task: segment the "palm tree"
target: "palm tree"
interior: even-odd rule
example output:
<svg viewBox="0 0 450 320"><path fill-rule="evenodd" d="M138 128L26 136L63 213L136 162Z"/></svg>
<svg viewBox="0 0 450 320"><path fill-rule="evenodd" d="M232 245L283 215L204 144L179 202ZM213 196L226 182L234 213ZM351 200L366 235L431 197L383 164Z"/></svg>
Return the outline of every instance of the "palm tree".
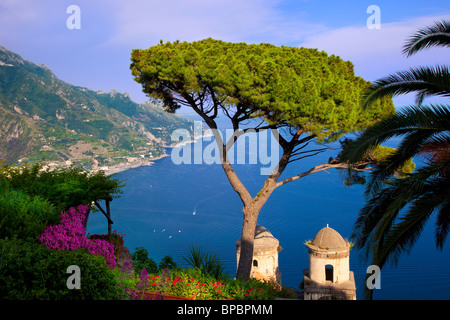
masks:
<svg viewBox="0 0 450 320"><path fill-rule="evenodd" d="M394 74L373 83L365 99L364 107L382 97L416 92L416 106L407 108L367 129L354 141L348 143L341 154L341 158L355 164L378 145L394 137L402 137L401 143L394 153L381 162L371 173L366 188L367 202L360 212L354 227L352 236L358 249L365 249L367 256L372 255L371 264L378 265L381 269L388 260L396 264L400 255L411 250L427 222L435 214L435 231L436 247L442 250L449 230L450 222L450 115L449 106L443 105L422 106L423 100L430 96L450 97L450 69L445 66L415 68ZM450 22L441 21L432 26L420 30L408 40L404 48L404 52L408 57L420 50L434 46L450 46ZM424 166L403 178L395 177L396 170L412 157L422 157L425 161ZM366 288L366 298L372 298L373 291Z"/></svg>

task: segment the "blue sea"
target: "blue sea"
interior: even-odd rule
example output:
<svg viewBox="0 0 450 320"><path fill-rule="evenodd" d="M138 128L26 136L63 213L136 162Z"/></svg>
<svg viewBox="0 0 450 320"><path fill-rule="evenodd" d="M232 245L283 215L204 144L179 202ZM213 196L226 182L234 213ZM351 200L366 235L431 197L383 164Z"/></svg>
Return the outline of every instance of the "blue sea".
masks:
<svg viewBox="0 0 450 320"><path fill-rule="evenodd" d="M167 148L169 156L156 161L153 165L131 169L119 173L115 176L126 184L123 195L111 202L113 229L125 234L125 245L133 252L137 246L147 248L150 257L158 263L164 256L169 255L180 265L187 266L184 259L191 245L199 245L211 253L216 253L224 263L226 271L234 277L236 269L235 241L241 236L242 220L242 204L227 179L221 166L217 164L175 164L170 156L172 149ZM283 285L298 288L303 276L303 270L308 268L308 252L305 242L314 238L317 232L328 224L345 238L349 238L360 209L365 203L362 185L345 186L341 175L336 169L313 174L286 184L275 190L261 211L257 222L268 229L279 241L282 248L279 259ZM400 258L397 266L386 265L381 271L380 288L375 290L373 299L382 300L450 299L450 254L449 242L441 252L435 248L434 235L434 217L432 217L412 251ZM259 191L266 177L260 174L260 165L247 163L234 165L236 173L253 196ZM350 258L350 267L355 275L357 290L357 299L364 299L363 291L367 269L370 264L357 249L352 248ZM282 177L288 177L307 170L320 163L326 163L329 157L337 155L338 150L330 150L324 153L292 163L287 168ZM89 215L88 233L107 233L107 219L100 213ZM189 145L192 149L208 147L211 142L199 140ZM340 146L336 142L332 147Z"/></svg>

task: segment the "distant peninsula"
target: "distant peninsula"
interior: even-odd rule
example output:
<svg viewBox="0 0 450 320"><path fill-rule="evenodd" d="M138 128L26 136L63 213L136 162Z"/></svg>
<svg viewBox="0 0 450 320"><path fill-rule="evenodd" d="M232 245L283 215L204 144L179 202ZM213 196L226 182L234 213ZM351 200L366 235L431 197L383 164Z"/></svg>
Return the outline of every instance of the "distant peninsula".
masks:
<svg viewBox="0 0 450 320"><path fill-rule="evenodd" d="M172 145L171 134L175 129L185 129L193 133L193 121L164 111L160 101L153 100L140 104L132 101L128 94L113 90L109 92L97 91L69 84L57 78L47 66L35 64L25 60L19 55L0 46L0 159L7 164L15 164L38 161L45 162L47 166L81 166L89 170L103 170L107 173L113 173L137 166L148 165L166 155L165 148Z"/></svg>

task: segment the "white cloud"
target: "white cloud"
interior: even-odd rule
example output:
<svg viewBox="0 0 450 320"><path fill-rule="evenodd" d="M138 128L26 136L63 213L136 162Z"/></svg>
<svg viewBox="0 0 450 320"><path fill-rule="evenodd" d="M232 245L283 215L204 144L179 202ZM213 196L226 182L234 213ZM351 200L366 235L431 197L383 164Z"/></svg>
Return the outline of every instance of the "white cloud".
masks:
<svg viewBox="0 0 450 320"><path fill-rule="evenodd" d="M381 23L381 29L370 29L365 26L361 27L347 27L330 30L308 37L305 41L301 43L301 46L323 50L330 54L335 54L346 60L352 61L355 66L355 72L368 80L374 80L400 70L408 69L412 66L442 64L448 64L448 48L440 48L423 51L408 58L402 54L402 49L408 38L415 33L419 29L434 24L434 22L442 19L450 19L450 15L437 17L433 16L416 18L392 23Z"/></svg>
<svg viewBox="0 0 450 320"><path fill-rule="evenodd" d="M2 24L12 23L13 22L18 23L32 22L36 21L39 17L39 7L36 1L29 0L25 1L6 0L2 0L2 3L0 3L0 20Z"/></svg>
<svg viewBox="0 0 450 320"><path fill-rule="evenodd" d="M218 0L214 1L206 0L187 1L183 0L159 1L134 1L132 6L123 1L116 5L120 7L117 11L117 27L116 34L106 44L129 45L136 47L147 47L156 43L161 39L165 41L179 40L184 41L193 41L210 37L226 41L235 42L243 41L248 42L270 42L276 44L283 44L287 42L298 42L313 31L324 30L324 27L314 23L307 23L297 16L289 18L277 8L279 1L259 0Z"/></svg>

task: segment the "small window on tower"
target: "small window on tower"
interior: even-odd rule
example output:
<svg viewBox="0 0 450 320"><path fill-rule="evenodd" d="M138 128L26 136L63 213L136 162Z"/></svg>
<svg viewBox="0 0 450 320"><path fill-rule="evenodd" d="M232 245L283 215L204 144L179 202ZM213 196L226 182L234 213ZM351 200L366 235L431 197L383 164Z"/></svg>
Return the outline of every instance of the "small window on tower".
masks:
<svg viewBox="0 0 450 320"><path fill-rule="evenodd" d="M253 267L258 267L258 263L257 260L253 260Z"/></svg>
<svg viewBox="0 0 450 320"><path fill-rule="evenodd" d="M333 266L331 265L326 265L325 268L325 279L326 281L330 281L333 282Z"/></svg>

